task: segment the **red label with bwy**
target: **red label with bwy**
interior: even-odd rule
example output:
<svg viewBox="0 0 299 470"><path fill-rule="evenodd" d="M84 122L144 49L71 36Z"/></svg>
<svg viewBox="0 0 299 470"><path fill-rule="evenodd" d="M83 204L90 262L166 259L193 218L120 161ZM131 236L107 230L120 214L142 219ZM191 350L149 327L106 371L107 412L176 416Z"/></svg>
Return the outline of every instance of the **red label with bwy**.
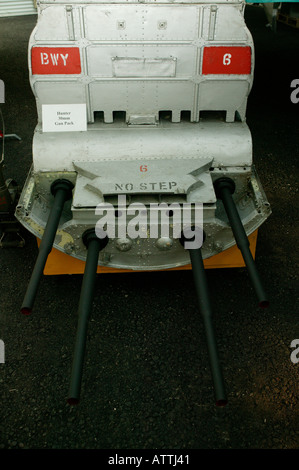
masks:
<svg viewBox="0 0 299 470"><path fill-rule="evenodd" d="M215 74L251 74L251 48L248 46L235 46L230 47L222 46L213 46L204 48L203 56L202 75Z"/></svg>
<svg viewBox="0 0 299 470"><path fill-rule="evenodd" d="M31 54L32 74L81 74L81 67L80 52L78 47L32 47Z"/></svg>

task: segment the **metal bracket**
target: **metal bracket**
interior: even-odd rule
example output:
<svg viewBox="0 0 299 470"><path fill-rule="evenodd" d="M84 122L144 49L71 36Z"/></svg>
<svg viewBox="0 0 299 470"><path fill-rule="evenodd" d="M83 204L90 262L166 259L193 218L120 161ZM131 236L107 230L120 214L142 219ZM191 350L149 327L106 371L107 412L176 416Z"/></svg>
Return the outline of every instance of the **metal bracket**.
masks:
<svg viewBox="0 0 299 470"><path fill-rule="evenodd" d="M0 220L0 232L2 232L0 239L0 248L19 247L25 247L25 241L20 233L21 227L17 220L7 218L7 220ZM1 219L1 213L0 216Z"/></svg>

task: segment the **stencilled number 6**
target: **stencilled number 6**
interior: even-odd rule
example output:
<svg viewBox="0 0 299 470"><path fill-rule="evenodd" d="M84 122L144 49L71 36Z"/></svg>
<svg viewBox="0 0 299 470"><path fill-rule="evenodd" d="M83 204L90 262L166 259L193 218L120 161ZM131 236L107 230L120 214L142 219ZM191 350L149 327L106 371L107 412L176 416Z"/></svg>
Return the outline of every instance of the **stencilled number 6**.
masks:
<svg viewBox="0 0 299 470"><path fill-rule="evenodd" d="M231 56L232 58L231 54L227 53L225 55L224 53L223 60L223 65L230 65L231 63Z"/></svg>

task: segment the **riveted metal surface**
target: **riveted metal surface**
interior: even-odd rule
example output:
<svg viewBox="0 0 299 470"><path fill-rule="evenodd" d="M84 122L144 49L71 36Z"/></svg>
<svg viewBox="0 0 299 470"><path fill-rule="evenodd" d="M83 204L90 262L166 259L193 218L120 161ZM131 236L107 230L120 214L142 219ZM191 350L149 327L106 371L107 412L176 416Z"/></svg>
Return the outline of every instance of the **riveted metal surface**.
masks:
<svg viewBox="0 0 299 470"><path fill-rule="evenodd" d="M243 17L245 3L241 1L218 1L212 4L208 1L124 1L79 1L41 0L38 4L38 22L30 37L29 50L30 83L37 100L38 121L33 138L33 164L16 211L17 218L36 236L42 236L53 201L50 188L56 178L68 179L74 186L72 201L66 201L54 243L55 248L80 260L86 260L86 249L81 236L87 229L94 228L99 220L98 207L107 207L107 214L115 216L115 234L99 255L99 264L113 268L144 270L172 268L189 264L189 256L176 237L176 217L168 210L169 233L161 233L162 215L140 230L138 238L134 238L129 230L134 221L134 213L128 212L124 231L122 215L118 207L118 195L126 196L125 209L131 204L142 205L146 213L155 204L177 205L180 211L184 204L189 204L191 217L189 224L196 224L196 207L202 204L203 224L206 237L202 250L203 258L208 258L234 245L235 241L222 203L215 198L214 183L219 177L230 177L236 186L233 197L247 234L253 233L272 212L253 167L251 133L245 121L247 100L252 84L254 68L254 51L252 39ZM48 108L49 104L56 119L45 128L43 118ZM65 124L72 126L83 109L80 120L85 125L71 132Z"/></svg>
<svg viewBox="0 0 299 470"><path fill-rule="evenodd" d="M92 123L96 112L102 112L106 123L113 122L113 112L122 111L126 113L126 119L129 123L131 115L137 116L154 115L158 120L159 112L166 110L172 112L172 122L181 122L181 111L190 111L190 121L198 121L201 111L209 110L226 111L228 121L234 121L236 111L244 122L247 97L252 83L253 65L253 50L251 66L247 72L237 76L226 72L217 76L226 85L225 98L219 101L219 96L213 96L219 85L211 80L211 76L201 74L204 49L212 44L214 48L223 48L220 59L229 53L233 63L239 60L231 51L232 46L246 47L253 49L252 38L244 23L243 14L243 4L239 2L211 5L206 2L188 2L168 4L136 1L116 4L112 2L75 2L71 5L66 2L40 2L39 21L31 38L29 48L53 45L57 41L62 45L74 45L80 48L82 74L73 78L77 84L81 82L88 112L88 121ZM31 85L38 99L38 108L50 100L54 105L62 92L61 81L51 77L52 93L48 92L48 86L45 82L51 74L56 75L54 70L43 76L31 75ZM57 70L64 66L69 79L70 64L73 60L70 53L64 65L57 49L58 64L53 65ZM52 52L48 62L55 60L55 52ZM238 86L237 93L232 91ZM229 100L234 96L233 103Z"/></svg>

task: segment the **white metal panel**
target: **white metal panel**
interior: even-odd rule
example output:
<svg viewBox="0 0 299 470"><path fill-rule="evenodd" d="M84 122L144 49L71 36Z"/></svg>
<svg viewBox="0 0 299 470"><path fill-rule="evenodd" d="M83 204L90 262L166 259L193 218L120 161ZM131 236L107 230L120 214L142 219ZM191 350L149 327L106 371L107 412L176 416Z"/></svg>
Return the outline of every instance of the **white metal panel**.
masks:
<svg viewBox="0 0 299 470"><path fill-rule="evenodd" d="M250 131L246 123L242 122L227 123L222 121L203 121L199 123L182 122L178 124L164 122L159 126L130 126L114 124L110 125L102 124L88 125L87 132L72 132L42 133L40 126L36 128L33 141L33 160L35 172L60 171L74 171L73 163L114 161L122 160L124 165L129 161L136 161L153 160L157 162L161 159L193 159L197 161L208 157L213 159L213 167L249 167L252 163L252 141Z"/></svg>
<svg viewBox="0 0 299 470"><path fill-rule="evenodd" d="M28 15L37 13L37 10L35 6L35 1L33 0L12 0L4 1L6 0L1 0L0 5L0 17L17 16Z"/></svg>

